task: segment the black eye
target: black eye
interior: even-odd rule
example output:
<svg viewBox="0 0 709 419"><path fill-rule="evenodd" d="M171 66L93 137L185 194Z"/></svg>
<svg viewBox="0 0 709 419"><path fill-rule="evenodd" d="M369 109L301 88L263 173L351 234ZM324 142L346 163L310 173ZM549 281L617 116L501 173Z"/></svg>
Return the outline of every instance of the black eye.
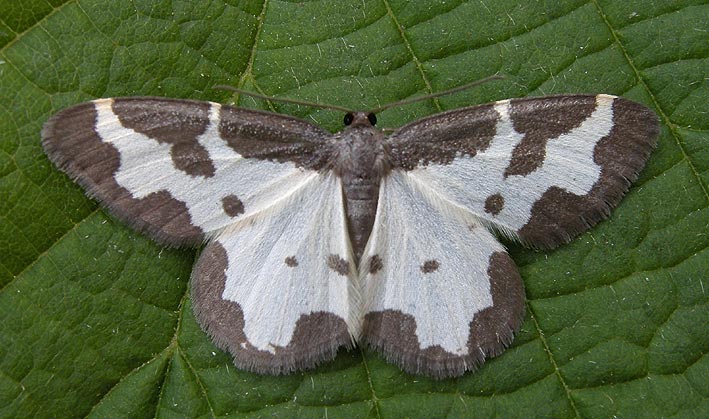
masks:
<svg viewBox="0 0 709 419"><path fill-rule="evenodd" d="M377 122L377 119L375 114L373 113L369 113L367 116L368 119L372 126L375 126Z"/></svg>
<svg viewBox="0 0 709 419"><path fill-rule="evenodd" d="M347 126L351 125L354 119L354 115L351 113L346 113L344 117L344 125Z"/></svg>

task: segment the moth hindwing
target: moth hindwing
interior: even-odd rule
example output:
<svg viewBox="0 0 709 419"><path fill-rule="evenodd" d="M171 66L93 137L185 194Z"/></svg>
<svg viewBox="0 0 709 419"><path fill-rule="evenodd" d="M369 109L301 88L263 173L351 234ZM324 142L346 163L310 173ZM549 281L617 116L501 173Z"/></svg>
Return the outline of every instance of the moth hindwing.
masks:
<svg viewBox="0 0 709 419"><path fill-rule="evenodd" d="M261 373L278 374L309 368L334 357L338 348L360 342L377 350L410 373L442 378L460 375L503 351L519 328L524 314L524 289L517 268L493 233L500 234L537 248L551 248L568 241L607 216L642 170L658 136L658 119L649 109L632 101L607 95L565 95L509 100L445 112L409 123L387 136L374 127L374 114L354 111L345 118L348 127L335 135L298 118L198 101L145 97L101 99L73 106L51 117L42 130L42 143L49 158L119 219L164 245L195 246L207 242L192 273L192 295L197 319L218 346L232 353L237 367Z"/></svg>

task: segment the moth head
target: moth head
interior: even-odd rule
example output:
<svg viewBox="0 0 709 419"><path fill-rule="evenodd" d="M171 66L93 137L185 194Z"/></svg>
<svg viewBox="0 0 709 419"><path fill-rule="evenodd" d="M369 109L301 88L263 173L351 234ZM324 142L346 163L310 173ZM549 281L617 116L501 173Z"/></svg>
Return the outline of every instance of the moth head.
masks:
<svg viewBox="0 0 709 419"><path fill-rule="evenodd" d="M345 126L352 127L359 127L363 126L368 127L372 127L376 125L377 119L375 113L371 112L347 112L344 117L343 122Z"/></svg>

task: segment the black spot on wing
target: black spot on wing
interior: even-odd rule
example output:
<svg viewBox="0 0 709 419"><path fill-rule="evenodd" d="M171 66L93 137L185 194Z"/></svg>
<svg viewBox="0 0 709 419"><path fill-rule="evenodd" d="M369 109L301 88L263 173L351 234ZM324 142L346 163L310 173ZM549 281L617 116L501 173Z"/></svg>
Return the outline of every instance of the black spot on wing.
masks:
<svg viewBox="0 0 709 419"><path fill-rule="evenodd" d="M244 213L244 206L242 201L234 194L230 194L222 198L222 205L225 213L231 217L235 217Z"/></svg>
<svg viewBox="0 0 709 419"><path fill-rule="evenodd" d="M370 274L374 274L380 271L383 267L383 262L380 256L376 254L372 256L371 256L369 260L369 272Z"/></svg>
<svg viewBox="0 0 709 419"><path fill-rule="evenodd" d="M484 206L485 211L491 214L496 215L500 213L504 207L504 200L503 196L498 193L489 196L486 200Z"/></svg>
<svg viewBox="0 0 709 419"><path fill-rule="evenodd" d="M432 260L428 260L424 262L424 264L420 267L421 271L425 274L432 273L436 271L437 271L440 266L440 264L437 260L433 259Z"/></svg>
<svg viewBox="0 0 709 419"><path fill-rule="evenodd" d="M344 276L348 275L350 271L350 267L348 262L344 259L339 256L334 254L330 254L327 258L327 264L329 268L341 275Z"/></svg>

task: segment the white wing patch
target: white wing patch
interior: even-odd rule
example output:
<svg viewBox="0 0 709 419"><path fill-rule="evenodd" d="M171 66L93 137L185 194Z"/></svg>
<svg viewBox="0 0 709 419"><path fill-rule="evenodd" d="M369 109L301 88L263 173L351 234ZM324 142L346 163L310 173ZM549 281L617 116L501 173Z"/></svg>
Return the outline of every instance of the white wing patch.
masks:
<svg viewBox="0 0 709 419"><path fill-rule="evenodd" d="M514 130L509 113L510 100L497 102L494 109L501 115L497 125L497 131L488 148L477 153L474 157L460 156L447 165L432 164L413 170L411 175L432 188L444 199L454 205L466 208L482 220L490 222L510 237L517 237L517 231L529 221L533 206L546 191L555 186L577 195L586 195L600 178L601 167L594 162L594 149L600 139L608 135L613 127L613 96L599 94L596 100L597 106L593 113L578 127L549 141L546 146L546 157L541 166L529 174L505 176L505 170L509 165L515 148L524 136ZM501 204L494 214L485 208L489 197L496 197Z"/></svg>
<svg viewBox="0 0 709 419"><path fill-rule="evenodd" d="M332 313L346 321L351 335L358 333L358 297L352 292L356 273L347 236L341 182L333 175L321 175L311 171L303 186L280 205L253 219L240 221L220 234L215 240L225 248L229 260L222 299L237 303L243 311L245 336L248 344L260 350L275 353L276 348L289 346L299 317L318 312ZM332 259L342 264L335 266Z"/></svg>
<svg viewBox="0 0 709 419"><path fill-rule="evenodd" d="M113 98L94 101L98 115L95 129L103 141L112 145L119 151L121 157L119 170L115 174L116 182L130 192L138 200L158 191L168 191L173 198L185 203L193 224L199 227L209 235L233 222L235 218L224 211L224 199L231 196L237 197L246 212L238 216L245 218L261 211L307 182L309 174L299 169L291 162L279 163L266 160L244 158L230 147L218 133L220 104L210 102L209 123L204 133L196 139L206 150L216 170L213 177L200 178L197 182L194 177L175 167L171 154L171 144L159 143L145 135L123 126L112 109Z"/></svg>
<svg viewBox="0 0 709 419"><path fill-rule="evenodd" d="M416 322L416 336L421 350L438 345L449 353L460 356L468 354L470 324L476 314L493 305L488 274L489 260L493 252L505 252L503 248L489 232L478 224L474 218L441 201L423 184L408 173L397 171L387 176L382 183L376 223L365 252L367 265L362 267L365 313L393 310L413 316ZM372 266L371 258L377 258L381 261L379 270Z"/></svg>

